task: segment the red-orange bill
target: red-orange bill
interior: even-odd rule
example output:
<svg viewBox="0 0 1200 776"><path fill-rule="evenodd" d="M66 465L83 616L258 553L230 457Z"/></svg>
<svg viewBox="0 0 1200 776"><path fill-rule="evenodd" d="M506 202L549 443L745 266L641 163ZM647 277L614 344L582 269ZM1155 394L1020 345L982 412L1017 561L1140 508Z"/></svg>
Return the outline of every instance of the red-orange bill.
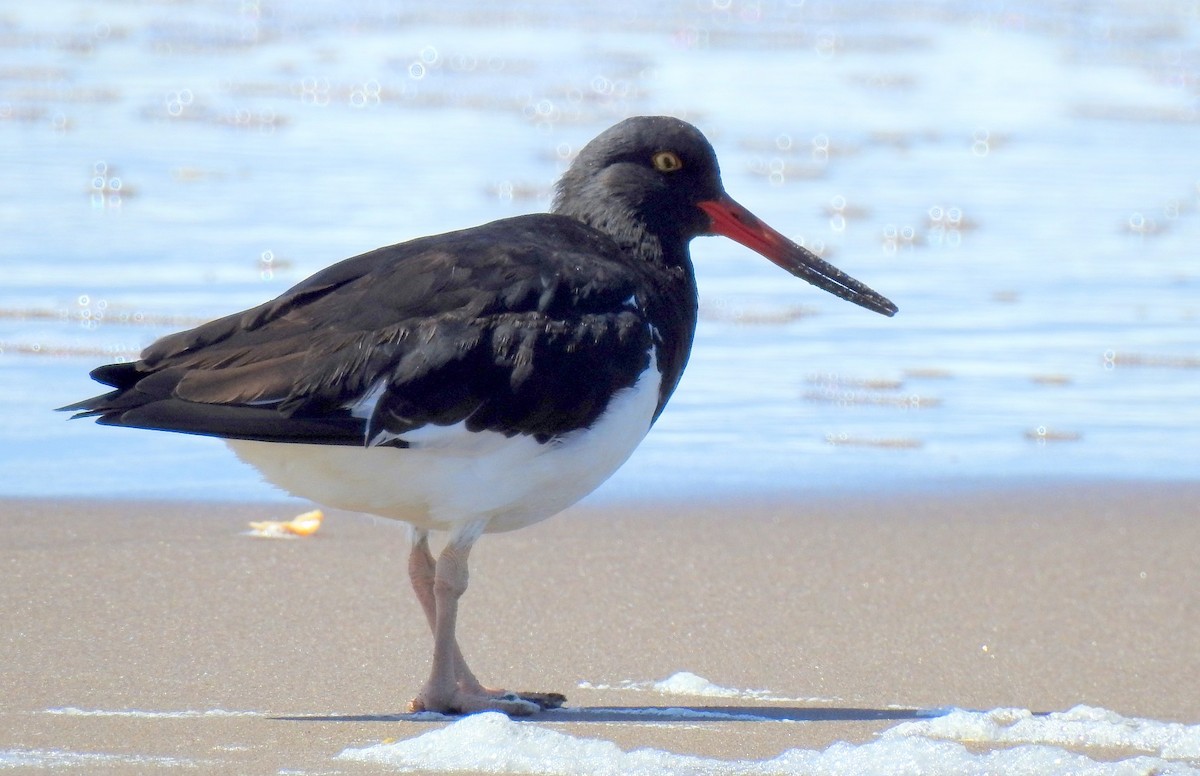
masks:
<svg viewBox="0 0 1200 776"><path fill-rule="evenodd" d="M876 312L890 317L898 311L897 306L888 299L779 233L731 198L726 195L718 199L699 202L698 206L711 218L711 232L725 236L759 253L790 273L830 293Z"/></svg>

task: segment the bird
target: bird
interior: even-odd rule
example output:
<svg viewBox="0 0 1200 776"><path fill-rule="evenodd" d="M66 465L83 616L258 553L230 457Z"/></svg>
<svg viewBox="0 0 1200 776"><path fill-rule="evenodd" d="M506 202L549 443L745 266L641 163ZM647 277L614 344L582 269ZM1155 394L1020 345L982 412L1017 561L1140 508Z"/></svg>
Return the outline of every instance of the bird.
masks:
<svg viewBox="0 0 1200 776"><path fill-rule="evenodd" d="M520 717L563 705L562 693L527 693L487 687L472 673L459 646L456 625L459 601L467 587L469 552L483 534L518 529L553 516L593 491L624 463L662 413L687 364L698 316L698 292L688 245L698 235L723 235L759 253L789 273L852 303L890 318L897 305L770 227L725 192L715 151L699 128L670 116L634 116L606 129L581 149L558 182L549 212L522 215L372 250L323 268L271 301L156 340L134 361L99 366L89 375L111 391L59 409L109 425L220 437L274 486L319 504L408 523L410 581L434 639L429 676L407 709L456 715L493 710ZM436 557L430 548L430 532L446 532L445 546Z"/></svg>

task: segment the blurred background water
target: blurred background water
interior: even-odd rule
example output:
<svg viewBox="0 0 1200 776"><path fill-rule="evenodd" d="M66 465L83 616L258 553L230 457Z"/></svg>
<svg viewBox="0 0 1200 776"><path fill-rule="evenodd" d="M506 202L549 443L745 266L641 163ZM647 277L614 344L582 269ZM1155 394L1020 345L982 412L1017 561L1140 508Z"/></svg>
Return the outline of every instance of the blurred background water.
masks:
<svg viewBox="0 0 1200 776"><path fill-rule="evenodd" d="M701 238L693 244L703 311L691 364L671 405L640 450L597 496L672 497L1009 482L1030 479L1196 479L1200 468L1200 4L1189 2L815 2L808 0L706 0L540 3L212 0L136 2L58 0L53 6L8 4L0 12L0 494L248 499L280 497L214 440L69 423L50 409L100 392L88 369L135 353L164 333L264 301L330 262L386 244L548 207L554 181L583 142L626 115L668 112L699 124L717 148L729 192L767 221L896 301L901 313L888 320L816 291L729 241Z"/></svg>

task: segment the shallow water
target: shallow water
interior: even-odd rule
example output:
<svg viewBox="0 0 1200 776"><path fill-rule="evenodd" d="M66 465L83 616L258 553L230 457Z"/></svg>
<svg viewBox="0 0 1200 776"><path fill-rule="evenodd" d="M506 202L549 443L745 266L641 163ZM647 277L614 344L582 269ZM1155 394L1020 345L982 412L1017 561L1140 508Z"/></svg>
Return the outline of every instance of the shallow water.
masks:
<svg viewBox="0 0 1200 776"><path fill-rule="evenodd" d="M216 441L71 423L49 409L99 392L85 373L100 363L128 357L162 334L265 300L335 260L385 244L546 207L554 179L583 142L627 114L670 112L698 123L717 147L729 192L768 221L896 301L901 312L890 321L818 292L727 240L694 242L703 314L691 365L670 407L630 463L599 491L600 496L666 496L912 485L1033 477L1195 479L1200 438L1200 175L1195 141L1200 120L1200 18L1193 3L974 3L955 5L688 0L650 10L639 2L543 5L406 4L403 13L373 2L59 3L52 20L32 5L0 11L0 493L255 498L276 497Z"/></svg>

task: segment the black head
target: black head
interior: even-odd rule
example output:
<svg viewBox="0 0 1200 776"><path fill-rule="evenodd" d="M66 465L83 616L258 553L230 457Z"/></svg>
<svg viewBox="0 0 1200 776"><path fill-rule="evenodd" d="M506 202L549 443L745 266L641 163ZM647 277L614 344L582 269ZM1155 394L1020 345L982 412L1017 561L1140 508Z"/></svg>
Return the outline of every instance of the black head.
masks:
<svg viewBox="0 0 1200 776"><path fill-rule="evenodd" d="M722 234L756 251L790 273L840 297L890 317L897 311L895 304L774 230L725 194L714 149L696 127L673 117L641 117L628 118L600 134L583 148L559 182L552 211L581 220L641 254L645 258L664 257L669 261L687 261L686 243L695 236L706 234Z"/></svg>
<svg viewBox="0 0 1200 776"><path fill-rule="evenodd" d="M672 117L658 116L640 116L627 119L606 130L584 146L558 184L553 211L578 218L603 231L623 214L634 218L655 234L665 239L677 238L683 242L709 231L709 218L696 207L699 202L718 198L724 194L715 152L701 132L688 123Z"/></svg>

